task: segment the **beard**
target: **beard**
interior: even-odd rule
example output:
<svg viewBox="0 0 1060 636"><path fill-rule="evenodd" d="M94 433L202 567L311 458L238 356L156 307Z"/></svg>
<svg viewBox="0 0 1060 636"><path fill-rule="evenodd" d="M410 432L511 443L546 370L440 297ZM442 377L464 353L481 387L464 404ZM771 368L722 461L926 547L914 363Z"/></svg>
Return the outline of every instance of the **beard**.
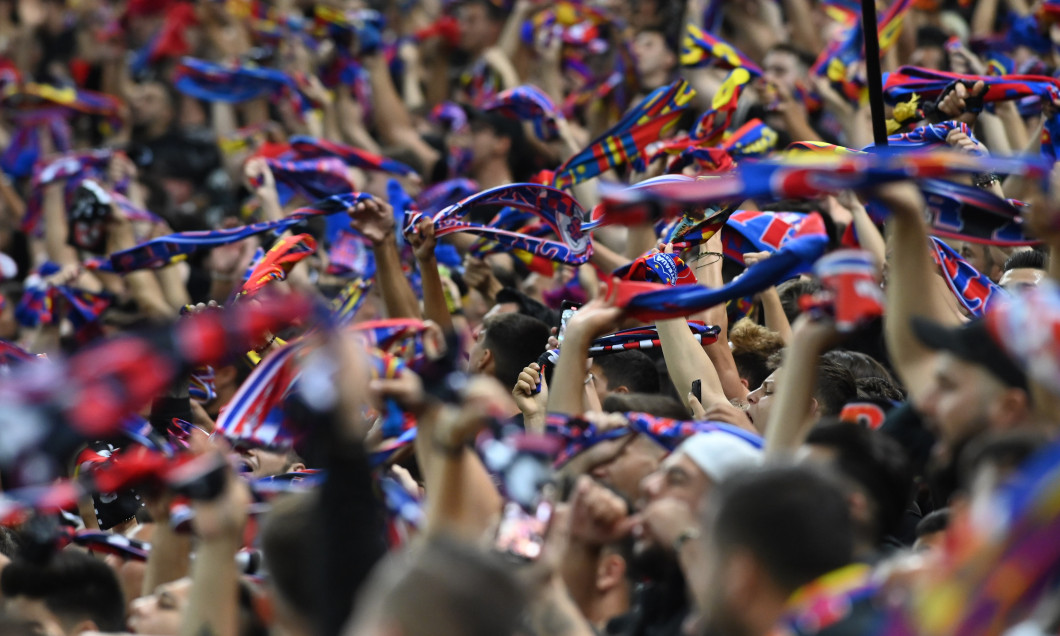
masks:
<svg viewBox="0 0 1060 636"><path fill-rule="evenodd" d="M675 575L683 581L679 565L673 553L663 546L653 541L640 540L634 545L631 558L628 566L631 579L635 581L644 581L665 582L673 579Z"/></svg>

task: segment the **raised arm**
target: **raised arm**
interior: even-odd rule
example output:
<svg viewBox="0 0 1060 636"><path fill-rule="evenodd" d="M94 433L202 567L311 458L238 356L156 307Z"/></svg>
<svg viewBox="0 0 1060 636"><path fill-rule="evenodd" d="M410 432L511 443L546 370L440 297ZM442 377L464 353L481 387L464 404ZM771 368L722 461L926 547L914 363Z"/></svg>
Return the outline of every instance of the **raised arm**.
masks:
<svg viewBox="0 0 1060 636"><path fill-rule="evenodd" d="M435 254L435 245L434 226L430 219L423 218L418 227L418 233L408 238L413 247L420 271L423 291L423 310L424 317L437 323L445 333L453 332L453 323L446 300L445 293Z"/></svg>
<svg viewBox="0 0 1060 636"><path fill-rule="evenodd" d="M584 389L588 356L588 349L592 340L613 330L621 314L620 310L602 292L597 298L581 307L568 322L559 360L554 371L548 401L548 412L569 415L580 415L585 412Z"/></svg>
<svg viewBox="0 0 1060 636"><path fill-rule="evenodd" d="M395 222L392 206L378 199L371 199L357 204L352 212L353 227L362 233L371 243L376 262L376 280L381 290L389 318L421 318L417 299L403 271L395 234Z"/></svg>
<svg viewBox="0 0 1060 636"><path fill-rule="evenodd" d="M935 277L936 266L930 255L927 232L922 215L924 201L918 189L910 183L899 183L880 187L875 197L885 204L891 212L887 239L891 254L888 260L887 311L885 322L886 345L897 374L914 399L922 388L930 385L935 353L921 344L912 331L911 320L915 317L921 317L948 324L958 323L938 288L930 284Z"/></svg>
<svg viewBox="0 0 1060 636"><path fill-rule="evenodd" d="M403 147L414 153L425 167L433 166L440 157L439 153L422 139L414 128L410 114L394 87L385 59L380 55L371 55L364 58L364 65L369 73L374 102L372 112L376 127L384 144Z"/></svg>

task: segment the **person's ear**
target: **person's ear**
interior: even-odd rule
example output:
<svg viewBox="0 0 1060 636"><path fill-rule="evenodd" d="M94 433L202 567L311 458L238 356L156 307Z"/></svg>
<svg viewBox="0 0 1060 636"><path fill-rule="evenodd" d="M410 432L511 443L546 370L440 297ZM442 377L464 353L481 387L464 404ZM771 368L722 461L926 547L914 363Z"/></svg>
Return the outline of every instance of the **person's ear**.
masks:
<svg viewBox="0 0 1060 636"><path fill-rule="evenodd" d="M626 394L631 393L630 389L623 385L618 387L617 387L609 392L614 393Z"/></svg>
<svg viewBox="0 0 1060 636"><path fill-rule="evenodd" d="M494 363L494 357L492 351L489 349L484 349L477 369L473 370L477 372L484 373L489 369L491 369Z"/></svg>
<svg viewBox="0 0 1060 636"><path fill-rule="evenodd" d="M87 632L100 632L99 628L94 621L90 619L86 619L76 624L73 630L68 633L74 634L81 634Z"/></svg>
<svg viewBox="0 0 1060 636"><path fill-rule="evenodd" d="M758 566L751 554L745 550L738 550L727 558L726 570L724 578L724 593L727 604L731 607L738 607L745 606L754 597L761 582Z"/></svg>
<svg viewBox="0 0 1060 636"><path fill-rule="evenodd" d="M507 156L511 150L512 146L512 138L505 136L501 137L497 137L496 148L499 155Z"/></svg>
<svg viewBox="0 0 1060 636"><path fill-rule="evenodd" d="M811 398L810 409L809 415L817 417L820 413L819 409L820 405L816 398Z"/></svg>
<svg viewBox="0 0 1060 636"><path fill-rule="evenodd" d="M871 503L864 493L857 491L851 491L848 495L847 499L850 510L851 518L857 523L868 526L871 526L873 522L873 512Z"/></svg>
<svg viewBox="0 0 1060 636"><path fill-rule="evenodd" d="M1030 409L1029 401L1027 392L1022 389L1013 387L1004 389L994 403L992 420L998 423L999 427L1007 430L1015 427L1024 420Z"/></svg>
<svg viewBox="0 0 1060 636"><path fill-rule="evenodd" d="M745 378L740 378L740 383L742 384L745 389L750 390L748 380L744 379Z"/></svg>
<svg viewBox="0 0 1060 636"><path fill-rule="evenodd" d="M307 467L304 463L300 462L295 462L288 467L286 471L288 473L305 471Z"/></svg>
<svg viewBox="0 0 1060 636"><path fill-rule="evenodd" d="M625 577L626 569L626 563L624 558L617 554L613 553L608 553L599 560L596 572L595 586L597 591L601 593L606 593L622 583Z"/></svg>

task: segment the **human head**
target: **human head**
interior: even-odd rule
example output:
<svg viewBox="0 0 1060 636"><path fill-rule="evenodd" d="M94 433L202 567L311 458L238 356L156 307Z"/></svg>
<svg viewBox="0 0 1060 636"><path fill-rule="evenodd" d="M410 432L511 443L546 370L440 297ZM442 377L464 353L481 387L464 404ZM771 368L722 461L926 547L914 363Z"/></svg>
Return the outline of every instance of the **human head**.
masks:
<svg viewBox="0 0 1060 636"><path fill-rule="evenodd" d="M782 43L772 47L763 60L763 77L769 83L783 86L794 93L796 87L796 83L806 78L808 70L814 61L812 56L801 50L789 44Z"/></svg>
<svg viewBox="0 0 1060 636"><path fill-rule="evenodd" d="M821 470L805 466L785 466L751 471L723 482L713 491L704 519L705 566L691 582L709 632L759 636L769 632L783 613L787 600L799 588L851 562L853 549L851 520L845 494L840 484Z"/></svg>
<svg viewBox="0 0 1060 636"><path fill-rule="evenodd" d="M846 403L857 398L856 381L848 370L825 354L818 362L815 381L814 397L811 403L811 413L806 414L818 418L838 415ZM747 399L749 405L747 413L752 423L760 430L767 426L772 408L779 369L771 374L758 388L748 394Z"/></svg>
<svg viewBox="0 0 1060 636"><path fill-rule="evenodd" d="M785 281L776 287L781 300L782 306L789 323L793 324L801 312L799 300L802 296L815 294L823 289L817 278L800 278Z"/></svg>
<svg viewBox="0 0 1060 636"><path fill-rule="evenodd" d="M129 101L130 113L134 127L149 127L152 131L165 130L176 118L178 99L176 93L164 82L156 80L149 80L135 85Z"/></svg>
<svg viewBox="0 0 1060 636"><path fill-rule="evenodd" d="M896 383L894 377L881 363L871 356L862 352L843 349L835 349L827 353L826 357L847 369L856 380L872 378L881 378L892 384Z"/></svg>
<svg viewBox="0 0 1060 636"><path fill-rule="evenodd" d="M1032 249L1027 249L1016 252L1006 260L1003 266L1003 272L997 284L1007 291L1014 292L1024 288L1038 286L1047 275L1048 265L1048 257L1044 252Z"/></svg>
<svg viewBox="0 0 1060 636"><path fill-rule="evenodd" d="M232 443L234 453L238 456L238 464L245 475L252 478L260 478L274 476L306 470L306 464L294 449L271 449L257 445L244 443L236 441Z"/></svg>
<svg viewBox="0 0 1060 636"><path fill-rule="evenodd" d="M514 387L522 370L532 362L536 361L546 347L550 333L550 327L539 320L516 313L508 313L487 317L479 327L469 355L469 368L470 372L494 375L508 390Z"/></svg>
<svg viewBox="0 0 1060 636"><path fill-rule="evenodd" d="M725 432L707 432L696 434L683 441L662 463L658 469L641 482L641 497L637 504L641 514L647 517L651 516L655 505L665 499L677 500L697 514L718 485L740 472L758 466L762 459L761 451L742 438ZM646 528L633 548L638 557L647 554L668 553L672 546L662 545Z"/></svg>
<svg viewBox="0 0 1060 636"><path fill-rule="evenodd" d="M876 550L886 537L896 533L912 493L913 477L904 451L898 443L889 437L856 424L830 420L819 424L807 435L806 444L812 458L832 467L835 473L844 479L851 494L851 515L854 523L859 552L866 553Z"/></svg>
<svg viewBox="0 0 1060 636"><path fill-rule="evenodd" d="M503 164L511 174L512 179L520 180L528 176L524 166L528 164L528 150L522 122L494 111L473 111L470 115L470 134L468 138L470 145L470 160L469 171L471 176L479 175L493 164Z"/></svg>
<svg viewBox="0 0 1060 636"><path fill-rule="evenodd" d="M0 572L0 586L6 605L6 610L17 617L39 623L42 632L48 636L72 635L91 630L106 631L122 631L124 624L124 597L118 580L112 569L102 561L82 552L70 550L54 553L47 562L41 564L22 560L13 561Z"/></svg>
<svg viewBox="0 0 1060 636"><path fill-rule="evenodd" d="M911 55L912 64L920 67L934 70L949 71L949 59L945 46L949 36L945 31L936 26L927 25L919 28L916 34L916 47Z"/></svg>
<svg viewBox="0 0 1060 636"><path fill-rule="evenodd" d="M183 611L187 604L192 584L190 578L186 577L157 586L152 594L139 597L130 604L128 627L133 633L148 634L159 636L166 636L179 634Z"/></svg>
<svg viewBox="0 0 1060 636"><path fill-rule="evenodd" d="M977 271L985 275L994 282L998 282L1002 274L1002 267L1008 257L1008 253L1003 248L965 241L960 243L959 255Z"/></svg>
<svg viewBox="0 0 1060 636"><path fill-rule="evenodd" d="M515 634L525 601L525 593L500 557L448 538L434 537L426 542L402 552L392 553L383 561L363 587L364 593L358 604L360 610L344 633L350 636L380 636L384 634L406 636L507 636Z"/></svg>
<svg viewBox="0 0 1060 636"><path fill-rule="evenodd" d="M487 0L462 0L457 9L456 16L459 28L460 38L459 48L470 55L478 55L497 41L504 23L505 15L503 8L497 3Z"/></svg>
<svg viewBox="0 0 1060 636"><path fill-rule="evenodd" d="M655 362L643 352L636 350L629 350L594 357L591 372L594 377L594 385L602 403L607 396L613 393L626 393L657 394L661 388Z"/></svg>
<svg viewBox="0 0 1060 636"><path fill-rule="evenodd" d="M637 75L644 89L651 90L659 87L666 83L678 63L678 57L676 49L662 29L655 27L650 27L639 30L632 44L632 53L635 60Z"/></svg>
<svg viewBox="0 0 1060 636"><path fill-rule="evenodd" d="M729 329L729 339L735 364L742 382L748 389L759 387L772 371L768 363L769 357L783 349L784 344L779 334L744 317L737 322Z"/></svg>
<svg viewBox="0 0 1060 636"><path fill-rule="evenodd" d="M641 482L647 476L657 470L666 452L664 448L649 437L641 434L632 433L616 439L600 442L586 452L592 454L587 460L589 473L598 481L632 502L637 499ZM687 418L687 409L676 399L656 394L624 393L612 393L602 401L603 412L612 413L642 412L658 417L681 419Z"/></svg>
<svg viewBox="0 0 1060 636"><path fill-rule="evenodd" d="M268 580L269 592L274 600L277 622L286 624L290 628L308 628L312 614L317 602L313 586L306 584L305 564L314 557L313 545L307 538L313 536L316 527L314 511L318 500L316 493L299 493L279 497L274 501L263 526L261 536L263 559L269 575Z"/></svg>
<svg viewBox="0 0 1060 636"><path fill-rule="evenodd" d="M921 519L917 524L915 530L916 539L913 546L914 550L918 552L936 551L942 548L950 518L950 511L946 507L932 512Z"/></svg>
<svg viewBox="0 0 1060 636"><path fill-rule="evenodd" d="M923 345L936 351L933 376L930 382L915 399L915 406L946 449L951 449L987 430L1009 430L1023 422L1029 414L1031 406L1026 377L1021 369L991 338L983 321L976 320L959 327L947 327L922 319L913 319L913 330Z"/></svg>

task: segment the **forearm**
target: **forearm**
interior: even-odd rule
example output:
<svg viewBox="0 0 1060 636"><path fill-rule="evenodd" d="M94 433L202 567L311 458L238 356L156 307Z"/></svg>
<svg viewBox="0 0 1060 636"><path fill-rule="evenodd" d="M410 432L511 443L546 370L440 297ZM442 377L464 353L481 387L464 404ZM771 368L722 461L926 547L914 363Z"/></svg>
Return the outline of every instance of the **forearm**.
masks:
<svg viewBox="0 0 1060 636"><path fill-rule="evenodd" d="M376 262L376 279L381 291L389 318L410 318L419 319L421 315L413 292L402 270L400 259L395 238L391 235L372 248Z"/></svg>
<svg viewBox="0 0 1060 636"><path fill-rule="evenodd" d="M170 526L168 520L156 521L155 530L151 539L152 548L147 560L141 590L143 597L152 594L158 586L187 576L190 566L191 538L188 534L178 534Z"/></svg>
<svg viewBox="0 0 1060 636"><path fill-rule="evenodd" d="M578 416L585 412L584 397L584 387L587 359L587 352L590 340L579 333L568 333L562 346L559 359L554 370L549 392L548 413Z"/></svg>
<svg viewBox="0 0 1060 636"><path fill-rule="evenodd" d="M788 349L777 385L778 389L765 432L766 452L772 455L792 452L798 448L814 421L811 412L818 357L824 349L811 339L801 337L795 339Z"/></svg>
<svg viewBox="0 0 1060 636"><path fill-rule="evenodd" d="M238 572L234 557L240 546L238 539L227 537L200 542L192 568L192 585L189 601L181 623L180 636L226 636L238 633Z"/></svg>
<svg viewBox="0 0 1060 636"><path fill-rule="evenodd" d="M389 70L383 57L379 55L365 57L364 64L369 74L374 104L372 110L375 126L384 144L397 145L401 143L400 132L413 130L411 117L404 103L399 96L390 76Z"/></svg>
<svg viewBox="0 0 1060 636"><path fill-rule="evenodd" d="M63 199L63 181L46 186L42 199L45 234L45 244L47 255L49 260L60 265L72 265L78 263L77 253L67 242L68 231L65 207Z"/></svg>
<svg viewBox="0 0 1060 636"><path fill-rule="evenodd" d="M697 342L684 319L658 320L656 324L668 373L683 403L690 407L688 396L694 380L701 380L701 403L706 407L712 404L728 402L721 385L720 379L708 355L701 344Z"/></svg>
<svg viewBox="0 0 1060 636"><path fill-rule="evenodd" d="M496 490L488 473L474 452L462 446L458 448L447 448L438 453L429 464L430 468L424 475L424 488L433 494L427 501L425 536L446 534L477 542L491 526L504 504ZM435 439L422 442L428 444L439 444Z"/></svg>
<svg viewBox="0 0 1060 636"><path fill-rule="evenodd" d="M884 238L864 207L858 204L851 209L854 227L860 247L871 254L878 269L882 267L886 261L886 244Z"/></svg>
<svg viewBox="0 0 1060 636"><path fill-rule="evenodd" d="M439 325L445 334L453 331L453 324L446 299L437 261L433 258L419 261L423 294L424 316L429 320L433 321Z"/></svg>
<svg viewBox="0 0 1060 636"><path fill-rule="evenodd" d="M971 21L971 36L974 37L988 35L992 33L998 6L1000 0L979 0L975 5Z"/></svg>
<svg viewBox="0 0 1060 636"><path fill-rule="evenodd" d="M792 344L792 330L778 293L776 287L770 287L759 295L763 310L764 323L766 327L778 333L785 345Z"/></svg>
<svg viewBox="0 0 1060 636"><path fill-rule="evenodd" d="M820 31L814 24L814 12L809 2L805 0L783 0L784 13L788 18L790 26L792 43L805 51L817 52L823 49L824 45L822 41Z"/></svg>
<svg viewBox="0 0 1060 636"><path fill-rule="evenodd" d="M617 253L601 243L594 243L593 250L590 262L598 267L605 272L611 272L629 263L631 259Z"/></svg>
<svg viewBox="0 0 1060 636"><path fill-rule="evenodd" d="M191 299L184 281L187 264L183 263L174 263L166 266L156 271L157 280L162 290L164 298L168 306L176 308L182 307L191 303Z"/></svg>
<svg viewBox="0 0 1060 636"><path fill-rule="evenodd" d="M583 615L569 593L574 589L564 583L562 578L553 576L539 598L529 606L529 619L537 634L552 636L595 636L595 632Z"/></svg>

